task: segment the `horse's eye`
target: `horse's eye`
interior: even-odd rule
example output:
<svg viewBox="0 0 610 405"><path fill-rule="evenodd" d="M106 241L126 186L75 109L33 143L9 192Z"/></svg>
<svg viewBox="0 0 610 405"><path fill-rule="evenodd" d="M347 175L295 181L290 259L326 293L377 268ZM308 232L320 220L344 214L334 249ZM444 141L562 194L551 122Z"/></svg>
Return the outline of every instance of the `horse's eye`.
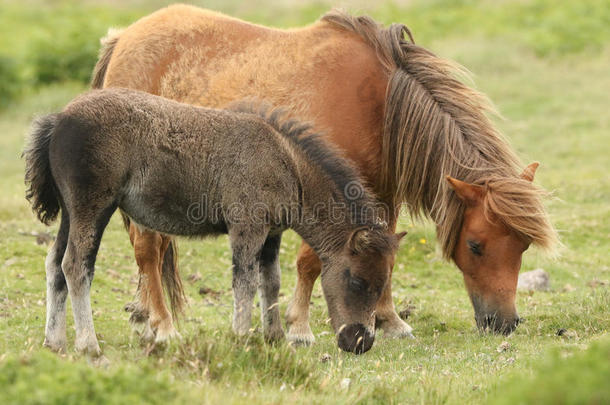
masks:
<svg viewBox="0 0 610 405"><path fill-rule="evenodd" d="M482 256L482 250L481 246L478 242L470 240L469 241L468 239L467 244L469 248L473 254L478 256Z"/></svg>

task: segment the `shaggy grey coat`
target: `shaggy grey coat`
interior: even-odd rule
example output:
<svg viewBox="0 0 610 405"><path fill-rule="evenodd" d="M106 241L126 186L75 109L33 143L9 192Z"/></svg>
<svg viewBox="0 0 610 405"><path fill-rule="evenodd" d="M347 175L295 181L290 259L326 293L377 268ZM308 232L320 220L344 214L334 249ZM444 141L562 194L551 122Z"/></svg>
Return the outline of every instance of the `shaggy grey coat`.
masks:
<svg viewBox="0 0 610 405"><path fill-rule="evenodd" d="M250 329L252 303L259 279L265 335L271 340L283 337L277 305L279 282L278 250L282 231L291 227L310 244L323 262L322 284L339 345L344 350L360 353L371 348L374 338L374 307L389 276L391 260L399 239L378 222L380 206L364 186L351 166L316 136L308 133L309 127L294 121L281 121L281 112L240 105L231 110L206 109L179 103L145 93L124 89L107 89L90 92L75 99L60 113L47 116L36 122L29 148L25 150L27 196L43 223L54 219L61 208L62 219L57 240L47 258L47 308L46 345L59 350L65 348L65 298L69 290L74 308L77 349L95 354L101 353L93 327L89 295L96 255L103 232L112 213L119 208L140 226L167 234L194 237L228 233L233 253L234 331L242 336Z"/></svg>

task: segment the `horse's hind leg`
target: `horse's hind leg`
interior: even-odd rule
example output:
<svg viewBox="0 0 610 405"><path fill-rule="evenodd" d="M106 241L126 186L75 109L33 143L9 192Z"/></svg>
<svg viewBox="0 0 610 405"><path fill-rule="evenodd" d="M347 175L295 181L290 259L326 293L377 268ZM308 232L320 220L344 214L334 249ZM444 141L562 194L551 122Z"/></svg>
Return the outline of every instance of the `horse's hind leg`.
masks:
<svg viewBox="0 0 610 405"><path fill-rule="evenodd" d="M146 278L141 271L139 271L138 278L138 283L135 297L133 301L125 306L125 310L131 313L129 321L133 329L141 336L143 336L145 331L150 331L151 340L154 335L149 324L149 315L148 310L146 307L148 301L147 296ZM136 224L132 222L122 213L124 221L128 229L130 241L135 252L136 241L140 233Z"/></svg>
<svg viewBox="0 0 610 405"><path fill-rule="evenodd" d="M132 226L136 227L133 242L136 260L140 273L140 284L139 288L140 310L144 310L148 317L142 336L144 341L164 342L176 333L173 324L172 317L165 303L161 278L163 259L170 240L153 231L138 229L132 221Z"/></svg>
<svg viewBox="0 0 610 405"><path fill-rule="evenodd" d="M295 344L309 345L314 343L315 339L309 324L309 312L311 295L315 281L321 272L321 263L313 250L304 242L303 242L298 253L297 264L298 277L293 299L286 313L286 320L288 327L287 340Z"/></svg>
<svg viewBox="0 0 610 405"><path fill-rule="evenodd" d="M259 289L260 293L262 321L265 339L268 341L277 341L284 338L284 333L281 324L280 315L278 305L278 298L280 286L279 250L281 241L281 234L267 237L262 249L259 262L260 272L260 285Z"/></svg>
<svg viewBox="0 0 610 405"><path fill-rule="evenodd" d="M90 289L94 274L95 260L103 232L116 206L112 205L101 211L83 213L75 215L75 210L70 211L70 228L67 248L62 263L62 267L66 280L72 304L76 333L75 347L77 351L96 357L101 354L94 328L90 299Z"/></svg>
<svg viewBox="0 0 610 405"><path fill-rule="evenodd" d="M53 245L49 251L45 262L46 272L47 295L46 302L47 309L46 314L45 339L43 345L55 351L65 351L66 345L66 301L68 290L65 278L61 266L67 244L69 231L69 220L66 211L62 208L61 221L57 237Z"/></svg>

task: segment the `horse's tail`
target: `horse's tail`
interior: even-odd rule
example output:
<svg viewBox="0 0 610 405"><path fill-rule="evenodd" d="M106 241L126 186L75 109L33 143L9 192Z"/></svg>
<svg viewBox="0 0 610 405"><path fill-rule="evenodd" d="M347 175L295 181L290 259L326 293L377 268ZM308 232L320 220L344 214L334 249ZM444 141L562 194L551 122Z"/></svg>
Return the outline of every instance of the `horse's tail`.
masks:
<svg viewBox="0 0 610 405"><path fill-rule="evenodd" d="M108 31L107 35L100 40L102 46L100 50L97 62L94 69L91 81L91 87L94 89L101 89L103 86L107 68L113 53L115 47L123 30L111 29Z"/></svg>
<svg viewBox="0 0 610 405"><path fill-rule="evenodd" d="M30 136L28 145L21 156L25 158L26 165L25 170L26 198L31 204L33 210L40 221L47 225L56 218L60 209L57 186L53 178L50 166L49 151L49 147L51 138L58 120L59 114L51 114L38 119L34 122Z"/></svg>
<svg viewBox="0 0 610 405"><path fill-rule="evenodd" d="M178 320L183 313L186 302L186 297L180 277L178 266L178 254L176 240L171 238L163 259L161 279L164 289L170 301L170 307L172 314L174 320ZM121 215L125 229L129 232L131 221L129 217L121 210Z"/></svg>
<svg viewBox="0 0 610 405"><path fill-rule="evenodd" d="M177 321L183 313L184 307L186 302L186 298L178 269L178 257L177 244L174 238L172 238L164 255L162 267L162 284L169 298L173 319Z"/></svg>

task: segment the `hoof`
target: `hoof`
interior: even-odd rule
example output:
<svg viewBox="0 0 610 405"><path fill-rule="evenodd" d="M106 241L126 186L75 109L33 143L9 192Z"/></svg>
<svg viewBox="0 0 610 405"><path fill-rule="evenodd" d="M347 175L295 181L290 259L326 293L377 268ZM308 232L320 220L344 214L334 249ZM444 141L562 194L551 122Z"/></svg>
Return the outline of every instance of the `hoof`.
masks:
<svg viewBox="0 0 610 405"><path fill-rule="evenodd" d="M44 342L43 343L43 347L45 347L56 353L58 353L62 354L66 353L66 341L54 342L49 339L45 338Z"/></svg>
<svg viewBox="0 0 610 405"><path fill-rule="evenodd" d="M154 343L156 337L154 332L151 327L149 322L147 322L138 326L134 325L133 330L140 338L141 343L146 345Z"/></svg>
<svg viewBox="0 0 610 405"><path fill-rule="evenodd" d="M107 357L103 355L99 355L98 357L94 357L90 360L92 364L96 367L102 368L106 368L110 366L110 362Z"/></svg>
<svg viewBox="0 0 610 405"><path fill-rule="evenodd" d="M294 346L310 346L315 342L315 338L308 324L302 325L292 324L289 328L286 338L289 343Z"/></svg>
<svg viewBox="0 0 610 405"><path fill-rule="evenodd" d="M86 341L82 342L76 341L75 344L75 348L78 353L85 355L93 359L96 359L102 356L102 352L97 341Z"/></svg>
<svg viewBox="0 0 610 405"><path fill-rule="evenodd" d="M264 331L264 338L267 343L275 343L283 341L285 338L285 334L281 326L278 328L274 328L268 331Z"/></svg>
<svg viewBox="0 0 610 405"><path fill-rule="evenodd" d="M394 321L384 321L380 323L379 328L385 332L383 334L384 338L403 339L415 339L415 338L412 332L413 328L409 325L397 317Z"/></svg>
<svg viewBox="0 0 610 405"><path fill-rule="evenodd" d="M157 329L156 334L154 340L155 345L161 344L164 345L168 345L170 341L174 340L178 340L182 337L172 326L168 329L162 328Z"/></svg>

